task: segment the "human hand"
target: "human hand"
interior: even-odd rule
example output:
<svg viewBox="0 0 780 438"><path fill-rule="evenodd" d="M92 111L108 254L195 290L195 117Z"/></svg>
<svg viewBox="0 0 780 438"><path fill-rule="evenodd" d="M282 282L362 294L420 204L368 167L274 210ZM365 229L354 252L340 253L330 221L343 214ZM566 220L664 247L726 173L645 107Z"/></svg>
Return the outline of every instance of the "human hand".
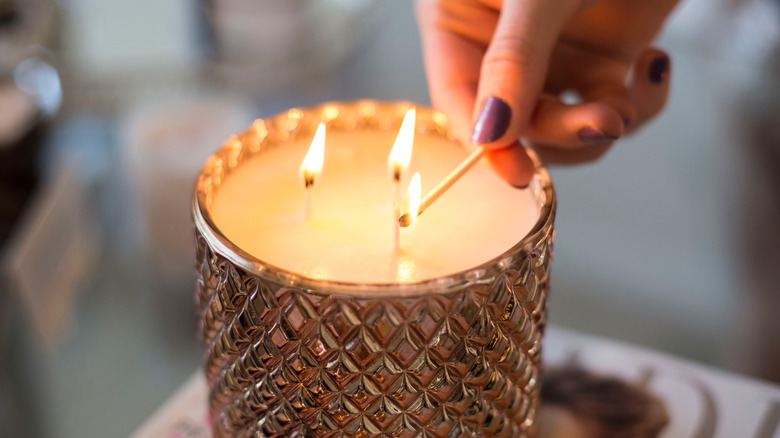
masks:
<svg viewBox="0 0 780 438"><path fill-rule="evenodd" d="M533 175L533 164L518 139L523 136L546 163L575 163L595 160L605 153L613 141L638 128L664 108L668 93L670 64L668 54L648 46L679 0L417 0L417 11L427 75L433 104L448 115L455 127L473 127L471 132L458 132L464 143L487 147L489 160L499 175L513 186L526 186ZM584 101L573 105L564 104L558 96L569 89L577 92Z"/></svg>

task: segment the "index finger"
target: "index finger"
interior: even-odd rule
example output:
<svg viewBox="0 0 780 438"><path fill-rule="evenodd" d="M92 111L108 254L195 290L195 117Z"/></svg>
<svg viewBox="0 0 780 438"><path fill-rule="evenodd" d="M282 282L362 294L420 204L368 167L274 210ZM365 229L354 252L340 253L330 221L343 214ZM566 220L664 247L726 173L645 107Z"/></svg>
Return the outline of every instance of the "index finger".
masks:
<svg viewBox="0 0 780 438"><path fill-rule="evenodd" d="M418 1L417 14L421 35L426 72L433 105L447 115L453 128L464 145L471 150L475 147L470 141L472 120L482 60L487 43L490 39L499 15L492 9L473 3L471 10L460 2L457 10L443 8L444 2ZM533 164L521 145L516 142L502 151L488 151L487 158L498 175L513 186L520 187L527 185L533 174Z"/></svg>

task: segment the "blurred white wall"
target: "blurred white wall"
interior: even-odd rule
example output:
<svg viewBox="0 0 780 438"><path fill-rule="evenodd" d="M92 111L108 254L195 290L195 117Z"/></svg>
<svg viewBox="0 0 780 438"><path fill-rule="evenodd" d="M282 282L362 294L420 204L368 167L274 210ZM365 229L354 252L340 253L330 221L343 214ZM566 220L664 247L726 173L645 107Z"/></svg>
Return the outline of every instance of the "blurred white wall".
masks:
<svg viewBox="0 0 780 438"><path fill-rule="evenodd" d="M191 0L63 0L64 23L64 45L72 59L74 68L86 75L120 74L126 70L169 69L190 65L195 61L196 11L193 6L198 3Z"/></svg>

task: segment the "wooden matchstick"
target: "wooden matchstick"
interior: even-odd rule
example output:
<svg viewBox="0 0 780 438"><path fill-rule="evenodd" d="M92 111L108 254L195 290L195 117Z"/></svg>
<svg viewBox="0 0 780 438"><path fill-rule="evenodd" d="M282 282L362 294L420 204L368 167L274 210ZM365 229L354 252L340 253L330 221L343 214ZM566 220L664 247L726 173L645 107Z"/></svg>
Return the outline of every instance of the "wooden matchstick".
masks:
<svg viewBox="0 0 780 438"><path fill-rule="evenodd" d="M445 192L482 158L485 152L485 148L478 147L455 169L433 189L425 196L420 203L417 217L422 214L425 210ZM416 218L412 218L409 213L406 213L399 218L399 224L403 227L407 227L411 225Z"/></svg>

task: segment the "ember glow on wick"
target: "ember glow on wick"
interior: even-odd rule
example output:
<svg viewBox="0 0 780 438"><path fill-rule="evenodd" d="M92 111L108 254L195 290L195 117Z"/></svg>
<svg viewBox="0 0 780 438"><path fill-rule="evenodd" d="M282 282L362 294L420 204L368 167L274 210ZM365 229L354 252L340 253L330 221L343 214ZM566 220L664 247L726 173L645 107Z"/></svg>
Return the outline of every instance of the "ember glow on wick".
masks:
<svg viewBox="0 0 780 438"><path fill-rule="evenodd" d="M324 158L325 134L325 124L320 122L311 145L300 167L299 172L300 182L304 189L305 196L304 203L304 218L308 220L311 216L311 192L316 182L318 182L321 176Z"/></svg>

